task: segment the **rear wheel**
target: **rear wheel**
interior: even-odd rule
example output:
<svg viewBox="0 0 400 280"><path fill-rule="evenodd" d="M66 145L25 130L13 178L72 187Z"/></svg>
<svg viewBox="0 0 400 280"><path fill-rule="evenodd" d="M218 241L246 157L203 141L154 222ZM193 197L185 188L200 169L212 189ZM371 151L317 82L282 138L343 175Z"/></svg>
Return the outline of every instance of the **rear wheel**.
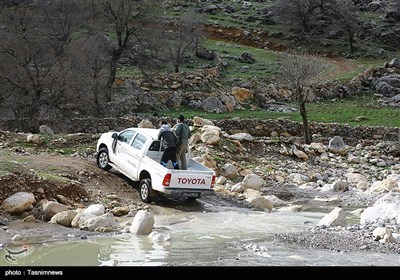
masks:
<svg viewBox="0 0 400 280"><path fill-rule="evenodd" d="M154 196L154 192L155 193L151 186L151 180L147 178L148 179L145 179L141 180L139 188L140 193L140 197L142 201L146 203L150 203L152 200Z"/></svg>
<svg viewBox="0 0 400 280"><path fill-rule="evenodd" d="M112 168L109 164L109 159L108 150L105 146L98 151L97 158L97 163L98 167L102 169L107 171L111 169Z"/></svg>

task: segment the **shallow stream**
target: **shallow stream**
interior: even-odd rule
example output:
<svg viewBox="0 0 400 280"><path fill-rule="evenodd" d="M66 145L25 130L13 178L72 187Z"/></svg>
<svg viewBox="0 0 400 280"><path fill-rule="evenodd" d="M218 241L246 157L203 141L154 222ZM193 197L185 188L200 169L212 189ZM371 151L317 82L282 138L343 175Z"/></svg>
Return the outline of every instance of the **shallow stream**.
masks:
<svg viewBox="0 0 400 280"><path fill-rule="evenodd" d="M398 266L400 262L400 255L366 252L338 252L327 250L303 249L296 246L279 244L274 241L274 233L282 233L295 232L315 226L326 213L313 211L291 212L274 212L270 213L226 206L208 206L204 204L205 211L193 212L184 212L176 211L169 215L156 215L153 232L157 233L153 239L147 236L137 236L128 232L119 234L112 237L89 237L84 240L73 238L64 241L41 244L27 244L23 246L9 247L0 250L1 256L0 266L135 266ZM19 251L24 251L19 254L11 254Z"/></svg>

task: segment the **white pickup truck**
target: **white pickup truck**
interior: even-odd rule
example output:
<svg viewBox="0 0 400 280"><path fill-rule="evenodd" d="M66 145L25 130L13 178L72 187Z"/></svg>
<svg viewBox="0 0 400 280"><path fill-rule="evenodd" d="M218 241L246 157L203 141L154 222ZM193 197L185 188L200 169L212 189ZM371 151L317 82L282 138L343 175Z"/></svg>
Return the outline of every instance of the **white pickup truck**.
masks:
<svg viewBox="0 0 400 280"><path fill-rule="evenodd" d="M173 169L170 161L166 167L160 164L160 160L163 152L163 147L158 139L159 129L141 128L130 128L117 132L108 132L101 135L97 143L97 154L96 158L98 167L104 170L109 170L113 168L117 170L132 180L139 182L139 191L142 202L150 203L158 193L162 193L166 196L177 196L187 198L194 199L207 195L212 195L215 181L215 175L213 170L208 168L191 158L187 154L187 170L181 170Z"/></svg>

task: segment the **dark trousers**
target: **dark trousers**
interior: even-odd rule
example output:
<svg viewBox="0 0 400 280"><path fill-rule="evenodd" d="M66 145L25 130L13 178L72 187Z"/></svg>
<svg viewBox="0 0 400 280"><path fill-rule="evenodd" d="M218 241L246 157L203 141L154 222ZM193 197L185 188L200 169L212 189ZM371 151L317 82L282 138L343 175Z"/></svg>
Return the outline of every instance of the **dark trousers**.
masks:
<svg viewBox="0 0 400 280"><path fill-rule="evenodd" d="M177 147L175 146L173 147L169 147L164 150L160 163L164 166L167 166L168 161L171 160L173 165L174 169L179 169L179 165L178 165L176 157L176 153Z"/></svg>

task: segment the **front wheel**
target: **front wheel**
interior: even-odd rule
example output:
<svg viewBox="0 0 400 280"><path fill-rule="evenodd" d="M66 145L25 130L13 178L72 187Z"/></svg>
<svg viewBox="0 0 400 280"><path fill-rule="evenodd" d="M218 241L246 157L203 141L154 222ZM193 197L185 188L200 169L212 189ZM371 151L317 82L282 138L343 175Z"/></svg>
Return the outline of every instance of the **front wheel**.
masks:
<svg viewBox="0 0 400 280"><path fill-rule="evenodd" d="M98 167L102 169L107 171L111 169L112 168L109 164L109 158L108 149L104 147L98 151L97 158L97 163Z"/></svg>
<svg viewBox="0 0 400 280"><path fill-rule="evenodd" d="M145 179L141 180L139 188L140 193L140 197L142 201L146 203L150 203L151 202L154 195L154 192L151 186L151 180L149 179Z"/></svg>

